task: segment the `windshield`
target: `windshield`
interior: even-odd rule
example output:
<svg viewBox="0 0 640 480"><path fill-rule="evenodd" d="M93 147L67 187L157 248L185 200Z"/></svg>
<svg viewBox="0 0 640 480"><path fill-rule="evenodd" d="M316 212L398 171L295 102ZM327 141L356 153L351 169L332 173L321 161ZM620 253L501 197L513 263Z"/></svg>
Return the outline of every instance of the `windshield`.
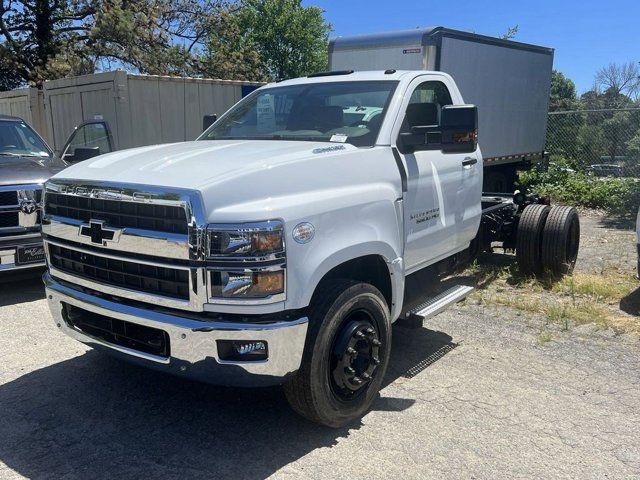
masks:
<svg viewBox="0 0 640 480"><path fill-rule="evenodd" d="M45 158L52 157L51 153L46 145L33 129L23 122L7 120L0 120L0 156L16 156L14 157L27 156Z"/></svg>
<svg viewBox="0 0 640 480"><path fill-rule="evenodd" d="M331 82L275 87L260 90L249 96L232 109L200 136L198 140L251 139L278 140L297 140L348 143L361 147L374 145L385 114L388 103L397 84L395 81L353 81L349 82Z"/></svg>

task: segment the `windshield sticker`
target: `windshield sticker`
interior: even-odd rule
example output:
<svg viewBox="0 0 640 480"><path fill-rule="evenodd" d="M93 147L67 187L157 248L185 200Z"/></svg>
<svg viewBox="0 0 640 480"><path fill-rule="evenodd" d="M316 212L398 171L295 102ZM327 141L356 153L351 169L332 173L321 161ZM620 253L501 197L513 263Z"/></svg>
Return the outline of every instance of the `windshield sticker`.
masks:
<svg viewBox="0 0 640 480"><path fill-rule="evenodd" d="M275 116L274 96L269 94L265 94L258 97L257 104L257 130L261 133L266 133L274 131L276 127Z"/></svg>
<svg viewBox="0 0 640 480"><path fill-rule="evenodd" d="M330 142L341 143L345 143L348 137L348 135L341 133L336 133L335 135L334 133L330 139Z"/></svg>
<svg viewBox="0 0 640 480"><path fill-rule="evenodd" d="M335 146L326 147L318 148L312 150L312 153L317 154L326 153L334 151L346 150L346 147L342 145L337 145Z"/></svg>

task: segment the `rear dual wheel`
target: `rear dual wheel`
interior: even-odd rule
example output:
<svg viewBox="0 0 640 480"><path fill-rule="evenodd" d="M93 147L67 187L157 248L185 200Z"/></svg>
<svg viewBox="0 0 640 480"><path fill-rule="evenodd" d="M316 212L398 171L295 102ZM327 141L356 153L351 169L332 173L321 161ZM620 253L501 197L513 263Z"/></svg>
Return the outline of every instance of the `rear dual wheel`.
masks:
<svg viewBox="0 0 640 480"><path fill-rule="evenodd" d="M542 241L542 264L544 269L555 275L563 275L570 274L574 269L578 254L580 234L580 227L578 214L575 208L567 206L561 206L559 207L553 207L550 212L545 225Z"/></svg>
<svg viewBox="0 0 640 480"><path fill-rule="evenodd" d="M567 206L557 206L551 207L544 205L534 204L525 207L519 220L516 243L516 257L521 272L528 275L547 273L554 275L561 275L570 274L573 270L578 255L580 228L578 215L575 208Z"/></svg>
<svg viewBox="0 0 640 480"><path fill-rule="evenodd" d="M361 417L366 413L377 396L387 367L391 343L391 326L389 310L382 294L373 285L346 280L334 280L329 284L320 287L309 308L310 324L301 367L285 384L285 394L292 408L298 413L312 421L330 427L341 427Z"/></svg>
<svg viewBox="0 0 640 480"><path fill-rule="evenodd" d="M516 257L521 273L528 275L533 275L541 273L543 269L541 260L542 256L542 241L544 229L551 207L540 204L533 204L525 207L520 217L517 233L516 244Z"/></svg>

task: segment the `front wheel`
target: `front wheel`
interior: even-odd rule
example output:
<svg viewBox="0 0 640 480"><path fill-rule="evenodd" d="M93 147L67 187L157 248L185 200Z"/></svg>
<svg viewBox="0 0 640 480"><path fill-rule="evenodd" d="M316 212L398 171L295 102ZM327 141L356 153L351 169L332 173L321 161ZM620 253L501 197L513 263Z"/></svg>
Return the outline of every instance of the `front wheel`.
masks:
<svg viewBox="0 0 640 480"><path fill-rule="evenodd" d="M389 310L383 296L376 288L369 284L345 280L334 280L330 285L320 286L309 309L310 325L301 366L297 373L285 382L285 394L292 408L298 413L314 422L334 428L343 426L359 418L366 413L375 399L381 386L387 366L391 344L391 324Z"/></svg>

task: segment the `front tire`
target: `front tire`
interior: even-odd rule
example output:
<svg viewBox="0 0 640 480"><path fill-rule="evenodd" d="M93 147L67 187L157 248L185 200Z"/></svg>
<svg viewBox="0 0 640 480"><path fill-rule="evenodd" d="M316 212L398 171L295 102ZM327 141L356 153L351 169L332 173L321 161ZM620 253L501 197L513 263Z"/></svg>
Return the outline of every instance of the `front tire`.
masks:
<svg viewBox="0 0 640 480"><path fill-rule="evenodd" d="M388 307L382 294L370 284L346 280L334 280L318 289L309 308L310 328L300 369L285 382L284 390L291 407L298 413L311 421L334 428L343 426L361 417L368 411L379 392L388 363L391 341L391 321Z"/></svg>

